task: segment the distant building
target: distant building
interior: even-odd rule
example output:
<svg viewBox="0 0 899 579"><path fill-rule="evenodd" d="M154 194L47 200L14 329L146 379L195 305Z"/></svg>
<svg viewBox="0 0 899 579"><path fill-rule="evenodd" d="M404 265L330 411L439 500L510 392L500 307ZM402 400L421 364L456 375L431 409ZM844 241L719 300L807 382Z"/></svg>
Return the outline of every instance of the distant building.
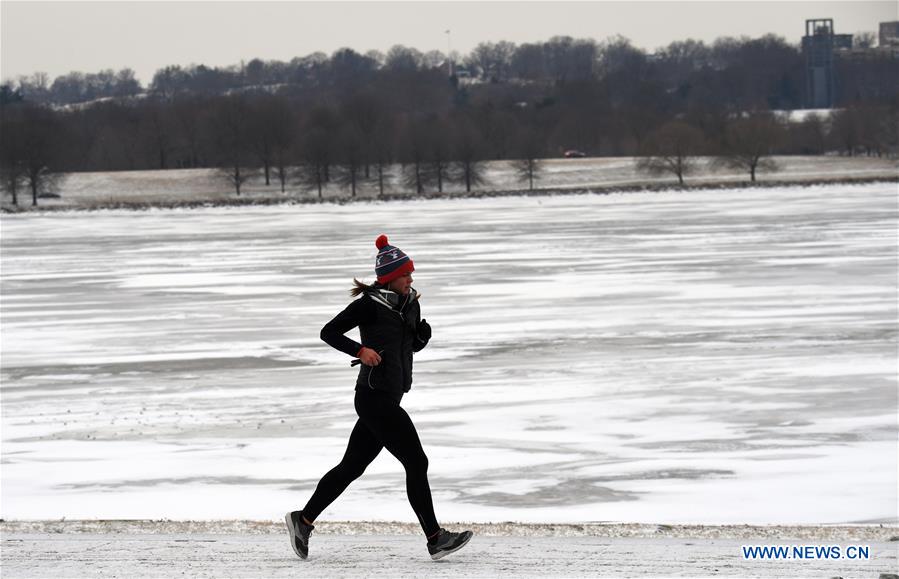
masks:
<svg viewBox="0 0 899 579"><path fill-rule="evenodd" d="M834 50L852 50L853 46L853 34L833 34L833 46Z"/></svg>
<svg viewBox="0 0 899 579"><path fill-rule="evenodd" d="M891 22L881 22L879 25L879 46L882 48L893 46L899 46L899 21L895 21Z"/></svg>
<svg viewBox="0 0 899 579"><path fill-rule="evenodd" d="M852 50L852 35L835 35L832 19L813 19L805 21L806 33L802 40L802 48L805 59L806 71L806 108L813 109L825 109L833 107L835 91L835 82L833 62L833 54L835 50Z"/></svg>

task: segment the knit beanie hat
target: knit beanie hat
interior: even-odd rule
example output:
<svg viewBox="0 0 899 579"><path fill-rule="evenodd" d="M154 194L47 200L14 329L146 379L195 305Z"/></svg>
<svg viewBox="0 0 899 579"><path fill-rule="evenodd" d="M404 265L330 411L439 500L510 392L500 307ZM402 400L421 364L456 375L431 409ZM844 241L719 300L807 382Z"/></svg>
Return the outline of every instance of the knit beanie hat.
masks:
<svg viewBox="0 0 899 579"><path fill-rule="evenodd" d="M378 282L382 284L387 284L391 281L407 273L414 271L413 261L400 249L389 244L387 236L382 234L376 239L376 245L379 251L376 260L375 268Z"/></svg>

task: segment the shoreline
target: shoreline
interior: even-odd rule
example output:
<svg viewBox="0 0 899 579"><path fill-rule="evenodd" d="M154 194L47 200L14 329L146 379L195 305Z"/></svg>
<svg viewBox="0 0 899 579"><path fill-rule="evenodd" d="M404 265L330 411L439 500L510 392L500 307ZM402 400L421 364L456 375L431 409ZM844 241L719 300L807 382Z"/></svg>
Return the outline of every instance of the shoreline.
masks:
<svg viewBox="0 0 899 579"><path fill-rule="evenodd" d="M640 538L754 539L899 542L899 523L799 525L699 524L587 523L519 523L513 522L491 523L450 522L445 525L450 528L465 527L473 530L477 535L499 537L583 537ZM223 520L219 521L128 519L104 520L17 520L0 522L0 534L186 534L259 535L282 534L284 530L283 522L262 520ZM316 524L316 533L324 535L420 535L419 524L390 521L322 521Z"/></svg>
<svg viewBox="0 0 899 579"><path fill-rule="evenodd" d="M278 194L237 198L213 199L193 199L181 201L155 200L93 202L88 205L30 205L30 197L23 196L24 203L17 206L5 203L0 208L0 213L8 215L119 210L138 211L176 209L191 209L225 207L246 207L307 205L367 203L397 201L447 199L467 199L595 194L599 195L668 192L674 193L718 189L765 189L783 187L835 185L852 185L876 183L899 183L899 174L885 175L854 177L848 175L829 178L766 180L757 182L728 180L702 181L681 186L675 183L641 182L587 186L561 186L533 189L518 189L444 193L404 194L387 194L382 196L332 197L325 198L311 197L307 198L287 197Z"/></svg>

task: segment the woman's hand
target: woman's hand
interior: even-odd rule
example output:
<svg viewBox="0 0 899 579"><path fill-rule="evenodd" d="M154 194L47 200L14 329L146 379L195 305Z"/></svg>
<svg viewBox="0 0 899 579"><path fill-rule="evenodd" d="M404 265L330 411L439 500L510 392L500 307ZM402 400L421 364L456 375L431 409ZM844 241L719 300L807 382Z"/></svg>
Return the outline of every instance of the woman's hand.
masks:
<svg viewBox="0 0 899 579"><path fill-rule="evenodd" d="M432 336L432 330L430 325L425 319L421 319L418 324L417 331L419 339L423 342L427 343Z"/></svg>
<svg viewBox="0 0 899 579"><path fill-rule="evenodd" d="M362 363L363 364L369 366L376 366L380 364L381 360L381 356L377 352L372 349L365 347L363 347L360 351L358 356Z"/></svg>

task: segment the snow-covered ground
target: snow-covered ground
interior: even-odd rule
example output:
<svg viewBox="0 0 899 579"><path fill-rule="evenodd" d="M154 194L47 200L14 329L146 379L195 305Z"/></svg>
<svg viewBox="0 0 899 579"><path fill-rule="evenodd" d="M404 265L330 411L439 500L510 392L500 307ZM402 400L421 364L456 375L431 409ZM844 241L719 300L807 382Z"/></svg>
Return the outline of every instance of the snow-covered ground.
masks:
<svg viewBox="0 0 899 579"><path fill-rule="evenodd" d="M372 535L313 535L308 561L299 560L290 548L286 533L275 535L200 534L196 531L180 534L110 535L106 534L46 535L4 534L3 565L4 577L195 577L263 577L267 578L324 577L371 577L376 576L446 578L475 577L683 577L796 578L855 577L893 579L897 560L894 542L816 543L776 540L776 546L791 551L820 545L819 549L839 547L841 559L743 559L742 547L769 543L746 540L706 540L665 538L545 537L488 537L476 535L465 548L436 562L430 560L421 537ZM867 558L849 558L859 552L867 553Z"/></svg>
<svg viewBox="0 0 899 579"><path fill-rule="evenodd" d="M41 207L72 208L89 208L109 206L118 203L170 204L190 202L219 202L236 199L234 189L221 174L209 169L75 173L68 175L61 185L61 199L41 199ZM636 172L633 157L611 158L546 159L534 186L538 189L604 188L640 185L660 185L676 183L674 176L652 177ZM881 158L829 156L777 157L778 172L759 172L758 181L804 181L855 178L896 178L899 174L897 159ZM274 200L317 199L317 191L304 190L294 183L288 184L284 195L280 191L280 185L272 176L271 185L265 186L261 176L243 185L242 198ZM485 183L476 187L478 191L501 191L527 189L527 183L521 179L509 161L486 162ZM698 173L686 179L688 185L712 182L745 183L749 180L748 172L717 168L705 159L700 161ZM401 167L393 166L387 172L384 193L394 195L413 195L400 182ZM332 184L324 188L323 195L326 199L348 198L349 188ZM372 179L360 182L357 193L358 197L375 197L378 192L376 180ZM465 192L461 184L447 183L443 191L452 194ZM23 195L20 205L27 208L31 202L29 195ZM3 202L8 203L11 199L4 197Z"/></svg>
<svg viewBox="0 0 899 579"><path fill-rule="evenodd" d="M286 509L302 507L320 476L339 460L354 419L350 359L319 342L319 328L347 303L351 277L371 279L376 236L383 232L414 258L424 314L435 329L432 344L416 358L415 385L404 401L427 449L437 513L442 520L550 522L608 521L690 523L828 523L897 521L897 184L881 184L649 193L394 201L385 203L6 215L2 216L2 303L2 518L70 518L279 519ZM322 519L413 521L400 464L384 452Z"/></svg>
<svg viewBox="0 0 899 579"><path fill-rule="evenodd" d="M203 577L372 577L389 569L391 576L464 577L530 577L538 568L540 577L739 577L743 578L822 577L886 577L897 568L896 527L871 526L706 526L610 524L563 525L519 524L457 524L452 527L472 529L474 537L464 549L435 563L428 558L418 524L324 521L317 524L311 540L309 560L298 560L289 544L284 522L240 521L56 521L0 522L3 539L2 560L3 577L86 577L109 576L146 577L178 576ZM791 557L744 557L744 549L771 544ZM808 550L826 555L797 557Z"/></svg>

